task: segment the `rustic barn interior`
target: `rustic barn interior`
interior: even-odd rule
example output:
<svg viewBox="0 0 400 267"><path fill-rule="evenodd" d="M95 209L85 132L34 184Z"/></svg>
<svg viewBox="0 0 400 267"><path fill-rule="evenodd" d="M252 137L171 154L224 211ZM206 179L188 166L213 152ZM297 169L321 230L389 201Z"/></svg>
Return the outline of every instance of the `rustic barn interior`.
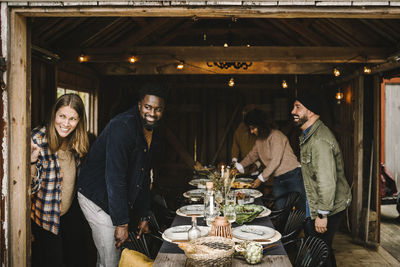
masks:
<svg viewBox="0 0 400 267"><path fill-rule="evenodd" d="M115 114L125 110L137 100L136 89L145 81L159 79L169 85L168 102L164 123L164 147L156 181L159 186L174 199L182 195L191 176L195 159L205 165L222 162L229 163L233 132L241 119L241 111L244 105L252 103L260 105L271 114L282 131L287 134L295 151L298 152L297 138L299 131L291 123L290 113L293 98L298 90L311 90L319 93L324 104L322 118L334 132L340 142L345 161L347 178L354 191L368 192L371 153L376 119L374 115L376 92L382 79L399 76L400 19L348 18L226 18L170 17L37 17L28 19L29 35L31 42L31 117L33 127L44 121L49 108L56 99L57 88L74 90L89 93L88 101L90 120L89 130L96 136ZM369 206L367 193L360 197L355 196L350 212L349 224L353 236L362 238L361 210ZM232 62L246 63L240 68L220 68L215 65ZM372 197L370 207L376 210L378 198ZM375 232L368 239L377 242L379 233ZM371 196L376 196L377 185L374 181ZM340 102L334 97L339 93L344 93ZM342 73L336 77L333 72L335 68ZM282 87L283 80L288 84L287 88ZM184 69L176 69L181 62ZM371 71L364 74L364 66ZM234 86L227 85L234 78ZM128 62L132 56L135 62Z"/></svg>

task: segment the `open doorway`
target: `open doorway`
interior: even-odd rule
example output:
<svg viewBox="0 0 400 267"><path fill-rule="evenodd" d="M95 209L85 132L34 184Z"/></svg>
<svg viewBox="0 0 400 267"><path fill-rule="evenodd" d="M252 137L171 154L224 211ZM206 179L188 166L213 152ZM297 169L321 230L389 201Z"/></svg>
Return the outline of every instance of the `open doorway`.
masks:
<svg viewBox="0 0 400 267"><path fill-rule="evenodd" d="M180 47L180 33L186 33L192 22L196 23L199 18L189 18L182 12L181 17L170 18L168 12L159 12L158 18L135 17L135 23L139 28L138 34L131 37L125 31L132 17L107 17L115 20L104 24L98 29L104 36L94 33L88 42L94 46L83 53L92 53L93 61L86 65L95 73L109 76L101 81L106 91L99 92L99 99L116 102L126 100L129 93L126 89L142 79L152 79L153 75L166 77L174 83L180 85L174 93L180 97L170 111L179 115L172 120L171 128L179 132L179 139L187 151L168 150L172 155L168 159L177 161L181 158L191 159L184 163L170 164L172 181L179 183L174 173L188 170L191 160L204 157L205 162L213 159L224 135L224 127L228 125L230 117L234 110L232 103L236 101L255 101L266 104L274 104L273 99L287 95L281 85L283 80L295 81L296 74L304 85L320 89L320 85L332 80L331 72L333 65L342 64L351 68L347 70L350 74L362 66L365 61L384 62L388 52L383 53L379 48L375 56L367 59L357 56L361 51L354 52L351 27L344 25L345 21L319 19L311 20L307 19L303 20L259 19L261 30L257 31L252 27L242 30L235 27L227 30L226 39L232 38L233 32L253 33L256 37L263 33L271 33L272 37L258 50L256 46L252 54L243 51L247 46L225 50L222 46L215 49L196 54L203 49L189 51L194 56L198 56L197 61L203 61L204 67L200 68L196 65L196 59L191 63L189 59L185 62L192 65L186 76L176 73L177 58L170 58L174 53L168 52L169 47L149 47L153 44L159 44L156 38ZM332 123L346 152L347 171L349 180L356 176L357 164L353 164L354 148L359 145L357 137L353 137L353 129L354 103L359 103L354 98L354 88L361 87L361 83L350 81L352 88L349 92L347 106L334 106ZM154 49L150 57L157 61L158 68L150 68L145 66L141 69L132 66L121 57L134 53L129 45L121 45L118 49L126 48L117 63L115 57L106 62L108 54L104 57L95 58L97 46L101 41L106 45L122 37L127 37L135 43L139 39L144 40L145 52ZM54 47L60 47L65 40L74 43L68 36L75 33L87 38L87 26L81 31L75 28L85 21L90 25L97 25L94 21L103 19L96 17L69 17L65 26L56 26L57 21L62 22L65 18L59 13L52 24L44 22L49 32L42 36L55 40ZM227 71L213 67L205 66L207 61L221 60L221 50L226 57L226 51L231 51L229 60L244 58L254 60L260 56L268 56L261 59L259 71L247 76L244 70L236 71L232 68ZM112 107L99 102L99 131L108 119L110 108L121 108L118 104ZM223 143L221 152L217 155L217 160L226 160L229 156L229 137ZM67 52L65 57L76 63L78 55L82 53L81 46ZM334 90L330 87L321 92L330 102L338 90L334 82ZM357 42L368 42L373 34L365 32L357 37ZM326 31L332 29L344 29L338 38L332 38ZM207 33L205 39L202 29L197 29L197 34L191 38L200 38L201 43L209 39ZM226 84L233 74L238 89L229 89ZM152 57L164 49L168 58L161 59L164 63L160 65L160 59ZM210 109L204 118L201 107L198 103L207 103ZM226 36L215 28L216 22L211 22L209 28L214 29L216 36ZM209 123L212 127L206 124L197 125L193 117ZM338 45L339 42L345 49L329 49L330 45ZM113 51L109 46L104 50L98 49L97 53ZM221 16L217 19L233 20L230 16ZM121 84L119 90L115 90L115 80ZM301 30L316 27L315 32ZM200 137L207 138L200 147ZM374 43L381 38L375 35ZM299 49L294 46L303 46L307 49ZM69 15L83 16L77 12ZM358 30L364 30L362 22ZM52 51L53 47L46 47L48 51ZM20 84L21 88L27 88L25 84ZM358 197L361 190L355 190ZM107 38L109 34L114 34L112 38ZM248 51L253 51L251 43ZM140 27L148 29L141 32ZM353 210L358 213L356 205ZM280 46L277 50L272 46ZM25 22L21 19L20 26ZM178 146L169 145L174 149ZM250 23L257 22L255 18ZM98 66L93 68L93 62ZM287 50L293 51L288 55ZM183 175L182 179L189 179ZM174 33L169 32L173 28Z"/></svg>

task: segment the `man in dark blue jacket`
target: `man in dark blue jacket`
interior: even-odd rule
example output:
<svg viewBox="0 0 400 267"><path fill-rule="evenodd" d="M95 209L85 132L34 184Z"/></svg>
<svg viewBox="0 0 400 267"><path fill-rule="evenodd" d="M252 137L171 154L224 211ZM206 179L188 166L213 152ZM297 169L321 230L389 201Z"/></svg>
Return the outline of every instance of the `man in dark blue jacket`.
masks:
<svg viewBox="0 0 400 267"><path fill-rule="evenodd" d="M134 207L138 209L142 218L139 223L139 235L148 232L147 216L150 209L150 171L156 157L159 153L160 147L160 138L158 130L158 126L164 110L166 89L159 83L149 83L141 87L139 103L127 111L116 116L108 123L91 148L81 169L78 181L78 199L82 210L92 230L93 237L98 253L98 266L111 267L117 267L120 256L120 247L128 239L129 210Z"/></svg>

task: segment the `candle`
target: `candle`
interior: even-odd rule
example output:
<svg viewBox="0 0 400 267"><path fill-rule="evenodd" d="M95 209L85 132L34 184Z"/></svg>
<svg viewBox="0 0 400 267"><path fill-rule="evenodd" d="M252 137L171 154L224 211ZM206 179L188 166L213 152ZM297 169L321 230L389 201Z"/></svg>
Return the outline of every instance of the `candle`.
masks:
<svg viewBox="0 0 400 267"><path fill-rule="evenodd" d="M224 177L224 165L222 165L221 168L221 177Z"/></svg>

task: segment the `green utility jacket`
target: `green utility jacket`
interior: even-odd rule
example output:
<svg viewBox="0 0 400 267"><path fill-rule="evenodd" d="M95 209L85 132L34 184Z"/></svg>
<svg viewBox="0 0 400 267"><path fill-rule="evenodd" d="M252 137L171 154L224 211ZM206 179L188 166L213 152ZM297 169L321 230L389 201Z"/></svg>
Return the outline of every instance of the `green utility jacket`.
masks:
<svg viewBox="0 0 400 267"><path fill-rule="evenodd" d="M337 142L333 134L319 118L311 127L304 139L302 135L300 138L300 155L302 172L305 189L310 208L311 218L315 219L319 210L324 211L330 211L329 215L335 214L347 208L352 200L351 191L344 174L344 165L341 151Z"/></svg>

